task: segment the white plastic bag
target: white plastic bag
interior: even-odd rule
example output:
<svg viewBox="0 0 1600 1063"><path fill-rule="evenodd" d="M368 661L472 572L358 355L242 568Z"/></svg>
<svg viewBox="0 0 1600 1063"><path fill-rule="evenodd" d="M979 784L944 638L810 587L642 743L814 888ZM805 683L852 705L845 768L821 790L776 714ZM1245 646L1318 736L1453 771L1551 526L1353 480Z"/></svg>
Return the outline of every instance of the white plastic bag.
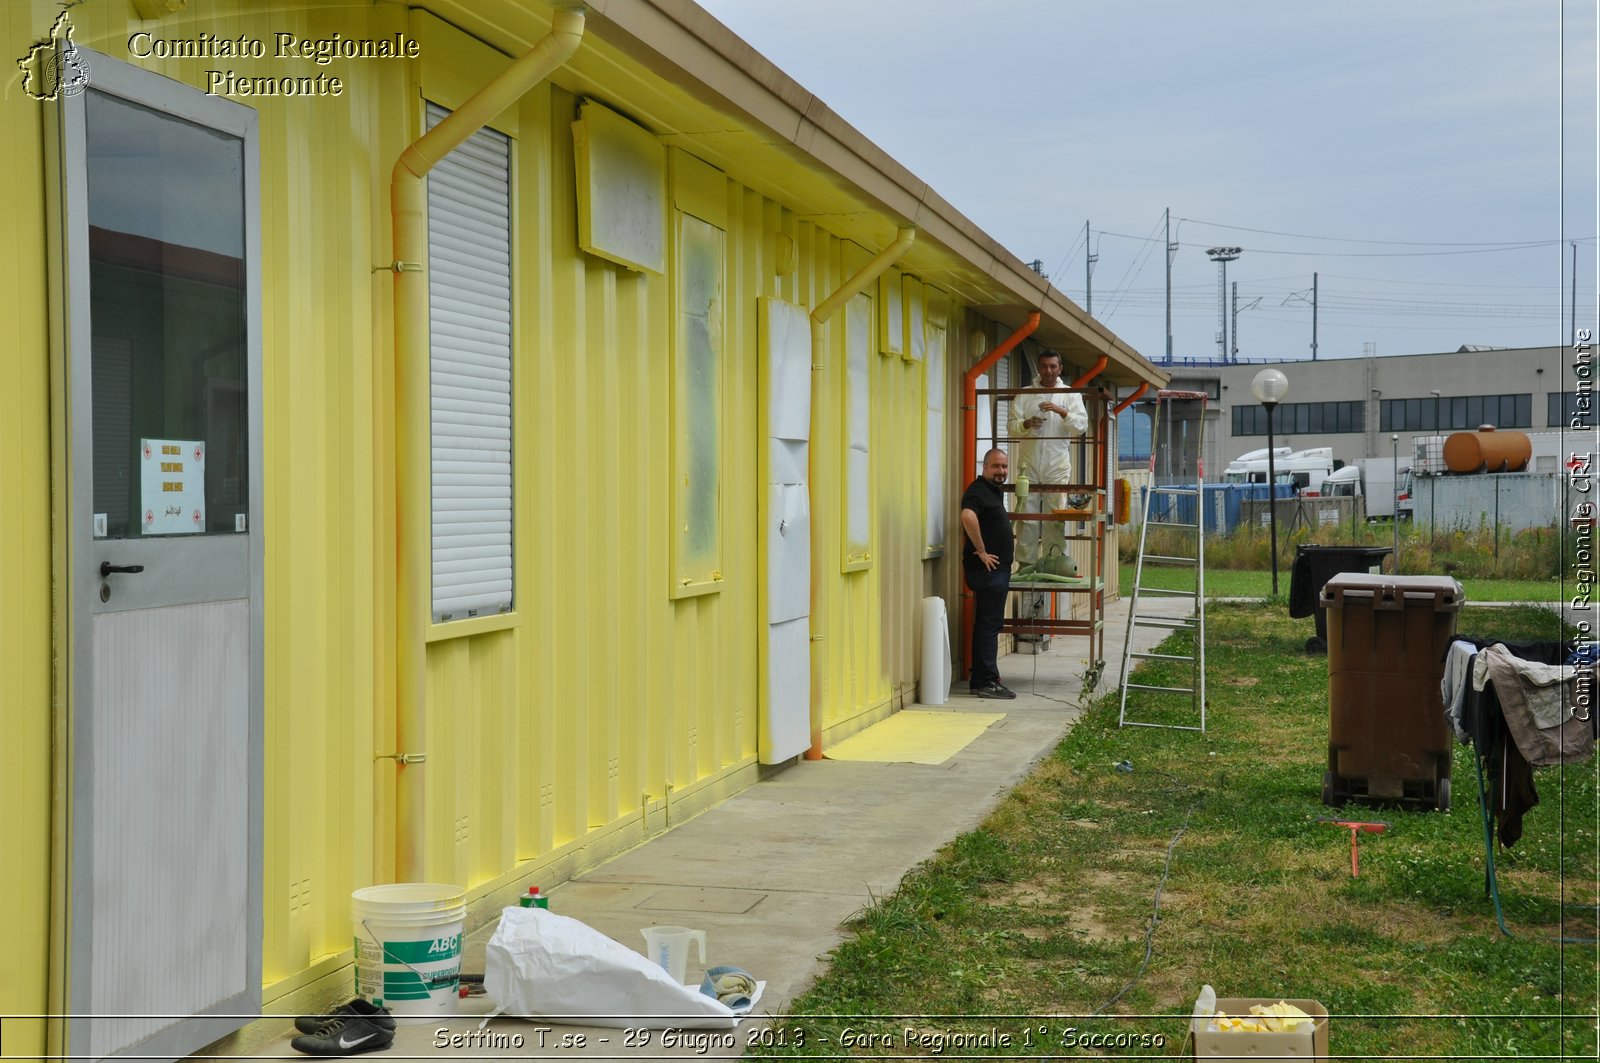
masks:
<svg viewBox="0 0 1600 1063"><path fill-rule="evenodd" d="M737 1012L693 987L676 983L659 965L579 921L538 908L507 907L486 948L485 993L498 1005L495 1013L602 1027L733 1028L746 1008Z"/></svg>

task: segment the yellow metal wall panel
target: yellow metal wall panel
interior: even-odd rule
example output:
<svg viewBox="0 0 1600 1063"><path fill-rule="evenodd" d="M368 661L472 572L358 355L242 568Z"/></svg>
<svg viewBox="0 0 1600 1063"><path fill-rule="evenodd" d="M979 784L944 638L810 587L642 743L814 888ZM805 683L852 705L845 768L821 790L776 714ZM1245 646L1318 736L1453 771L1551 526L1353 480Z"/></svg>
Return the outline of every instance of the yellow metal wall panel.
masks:
<svg viewBox="0 0 1600 1063"><path fill-rule="evenodd" d="M722 764L743 763L757 755L756 727L759 692L758 659L766 625L760 613L760 550L759 499L764 491L758 470L760 452L759 297L772 291L767 252L773 238L765 226L764 199L731 181L728 185L728 228L730 234L728 324L729 361L725 387L728 440L724 467L729 500L724 507L728 572L739 574L725 589L727 625L723 651L732 683L724 695L723 708L727 716L718 729L717 757Z"/></svg>
<svg viewBox="0 0 1600 1063"><path fill-rule="evenodd" d="M822 634L823 670L821 680L824 730L836 728L867 713L889 709L896 696L885 667L885 625L910 624L915 605L895 606L886 614L882 607L884 573L894 568L894 560L882 556L881 528L873 528L874 554L872 566L840 574L829 560L840 556L846 494L843 474L845 401L847 385L844 351L845 331L842 311L827 326L826 364L814 376L815 433L813 440L813 548L824 561L812 569L820 575L820 586L813 591L819 607L813 619L815 633ZM828 296L872 257L869 251L814 229L809 261L813 305ZM885 373L885 359L871 358L869 362L872 410L872 457L868 505L880 516L889 450L910 446L917 437L901 437L891 442L884 433L886 407L895 400L884 391L894 379Z"/></svg>
<svg viewBox="0 0 1600 1063"><path fill-rule="evenodd" d="M842 481L838 473L841 461L840 400L842 393L842 325L833 321L823 325L822 363L813 367L813 412L810 454L812 513L812 623L813 653L820 655L813 685L812 699L820 704L824 729L839 715L835 707L838 698L850 696L846 684L840 680L846 663L842 641L847 637L840 614L843 585L836 569L841 543ZM820 228L807 222L802 226L800 268L802 275L799 296L800 304L815 307L840 284L839 241Z"/></svg>
<svg viewBox="0 0 1600 1063"><path fill-rule="evenodd" d="M21 94L14 66L8 79L12 89L0 104L0 143L5 143L7 164L0 168L0 194L7 206L0 223L0 307L0 437L0 527L0 673L6 677L0 703L0 805L6 812L0 819L0 904L13 915L7 949L13 959L0 973L0 1014L37 1015L49 1013L52 724L51 362L49 348L43 142L42 124L48 107ZM56 9L26 2L0 10L0 37L8 57L20 57L50 24ZM36 1019L5 1020L6 1055L42 1056L47 1049L44 1024Z"/></svg>
<svg viewBox="0 0 1600 1063"><path fill-rule="evenodd" d="M377 626L392 610L377 608L392 578L392 506L380 507L383 441L378 435L375 394L383 360L373 325L387 307L388 285L374 282L372 270L386 241L386 218L373 210L372 192L387 185L372 103L404 84L385 63L339 63L352 111L288 99L260 101L262 144L263 321L267 564L267 836L265 982L291 977L311 963L349 948L349 893L374 875L372 852L389 847L377 824L374 780L393 770L392 761L372 761L373 753L394 750L375 733L384 714L371 677L391 672L392 635ZM237 31L255 36L282 30L313 37L350 29L346 19L315 10L251 19ZM405 27L398 12L377 12L359 29L375 35Z"/></svg>
<svg viewBox="0 0 1600 1063"><path fill-rule="evenodd" d="M428 880L471 886L499 877L515 861L513 820L520 812L515 800L516 780L522 771L514 743L508 742L505 706L514 702L518 665L515 629L430 643L428 667L428 807Z"/></svg>
<svg viewBox="0 0 1600 1063"><path fill-rule="evenodd" d="M395 741L395 432L389 189L392 162L419 131L423 92L456 106L502 59L431 16L394 6L255 12L230 3L206 12L208 33L375 37L429 23L425 63L337 62L346 93L339 101L247 99L261 114L266 513L266 819L264 979L270 1000L335 967L350 946L349 892L395 873L395 773L424 771L428 875L483 890L637 819L658 830L665 801L736 778L755 759L761 546L757 517L757 303L763 293L815 307L878 248L853 249L795 211L727 178L714 191L691 187L694 209L718 214L725 234L721 591L675 601L668 596L671 494L670 339L674 321L669 278L637 274L578 251L572 139L577 96L544 84L494 123L513 135L517 613L506 629L434 640L426 647L427 762L400 769ZM43 216L37 112L10 99L0 112L11 160L0 186L19 207L0 223L28 253L0 261L0 318L22 357L1 368L0 440L17 459L0 467L0 506L28 507L18 519L0 519L2 556L26 560L0 573L8 696L0 778L8 801L0 852L8 865L41 869L0 883L27 926L44 926L47 910L49 631L49 487L43 247L26 221ZM958 565L921 561L921 365L871 357L873 566L840 574L843 316L826 325L827 355L815 378L813 547L824 560L814 592L821 704L830 729L900 705L913 687L917 606L927 581L938 582L957 616ZM8 970L0 1010L36 1012L47 966L38 934ZM92 0L73 14L108 53L140 26L123 5ZM0 21L17 55L57 8L37 3ZM142 63L198 87L210 60ZM972 357L954 309L948 363L954 375ZM284 72L272 60L232 63L242 74Z"/></svg>

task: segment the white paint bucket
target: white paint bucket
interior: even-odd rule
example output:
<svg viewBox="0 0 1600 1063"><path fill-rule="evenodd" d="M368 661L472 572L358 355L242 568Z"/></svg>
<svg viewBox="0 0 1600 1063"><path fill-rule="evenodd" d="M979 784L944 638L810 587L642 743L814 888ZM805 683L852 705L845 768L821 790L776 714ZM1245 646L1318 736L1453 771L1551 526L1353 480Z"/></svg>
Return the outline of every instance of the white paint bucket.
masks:
<svg viewBox="0 0 1600 1063"><path fill-rule="evenodd" d="M450 884L401 883L367 887L351 893L356 969L356 994L374 1004L389 1008L400 1024L425 1023L441 1015L454 1015L457 1009L466 891Z"/></svg>

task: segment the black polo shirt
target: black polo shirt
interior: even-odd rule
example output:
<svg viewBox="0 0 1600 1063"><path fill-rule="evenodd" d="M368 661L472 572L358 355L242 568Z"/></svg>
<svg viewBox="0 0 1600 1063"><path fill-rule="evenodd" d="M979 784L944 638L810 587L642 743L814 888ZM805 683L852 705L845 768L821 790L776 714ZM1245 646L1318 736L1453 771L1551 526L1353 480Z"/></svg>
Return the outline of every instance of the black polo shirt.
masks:
<svg viewBox="0 0 1600 1063"><path fill-rule="evenodd" d="M1001 570L1009 572L1013 559L1014 544L1011 523L1005 507L1004 493L999 486L980 476L968 486L961 500L961 510L971 510L977 515L980 531L987 551L998 558ZM970 539L963 530L963 566L969 568L984 568Z"/></svg>

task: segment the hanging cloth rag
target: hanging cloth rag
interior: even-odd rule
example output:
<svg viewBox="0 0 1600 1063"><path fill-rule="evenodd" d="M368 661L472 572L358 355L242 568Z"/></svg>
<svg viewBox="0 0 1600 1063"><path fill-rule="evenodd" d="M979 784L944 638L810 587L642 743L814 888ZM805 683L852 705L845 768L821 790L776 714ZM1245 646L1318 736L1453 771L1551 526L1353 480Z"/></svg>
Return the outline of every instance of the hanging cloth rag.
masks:
<svg viewBox="0 0 1600 1063"><path fill-rule="evenodd" d="M1496 643L1480 651L1474 666L1473 686L1481 691L1485 682L1492 682L1509 730L1528 763L1534 767L1583 762L1592 755L1595 738L1594 721L1573 715L1580 669L1564 665L1550 665L1518 658L1504 646Z"/></svg>
<svg viewBox="0 0 1600 1063"><path fill-rule="evenodd" d="M1472 674L1474 656L1478 651L1473 643L1459 639L1452 642L1446 651L1444 671L1441 681L1441 695L1447 719L1459 744L1470 744L1472 738L1463 721L1462 714L1466 693Z"/></svg>

